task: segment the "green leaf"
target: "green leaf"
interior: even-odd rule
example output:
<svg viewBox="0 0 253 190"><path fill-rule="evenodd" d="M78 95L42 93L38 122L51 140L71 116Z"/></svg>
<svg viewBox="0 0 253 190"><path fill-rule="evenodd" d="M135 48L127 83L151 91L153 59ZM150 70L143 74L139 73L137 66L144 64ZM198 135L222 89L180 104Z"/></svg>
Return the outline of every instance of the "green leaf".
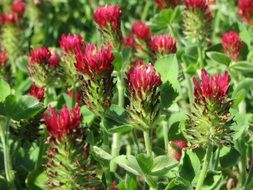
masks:
<svg viewBox="0 0 253 190"><path fill-rule="evenodd" d="M36 98L29 96L23 96L19 98L13 95L9 95L5 100L4 102L0 103L0 114L10 118L14 120L18 120L31 118L41 111L43 110L43 104L40 103Z"/></svg>
<svg viewBox="0 0 253 190"><path fill-rule="evenodd" d="M113 156L102 149L96 146L93 146L93 152L98 156L103 159L108 160L112 160L113 158Z"/></svg>
<svg viewBox="0 0 253 190"><path fill-rule="evenodd" d="M236 140L241 137L241 136L245 129L249 126L248 119L243 113L243 115L239 113L237 109L232 108L231 107L230 112L234 119L235 123L234 127L233 125L232 127L235 132L233 134L233 139Z"/></svg>
<svg viewBox="0 0 253 190"><path fill-rule="evenodd" d="M201 165L198 157L195 153L188 150L187 149L184 153L184 155L183 159L181 159L182 162L180 164L179 173L180 177L181 177L186 180L190 182L191 182L196 178L199 171L200 171L200 167Z"/></svg>
<svg viewBox="0 0 253 190"><path fill-rule="evenodd" d="M168 81L169 81L173 88L175 90L179 92L180 92L180 85L178 80L179 70L178 63L176 55L172 54L170 55L164 56L157 60L155 64L155 68L157 72L161 75L161 79L164 83Z"/></svg>
<svg viewBox="0 0 253 190"><path fill-rule="evenodd" d="M0 102L3 102L8 95L10 95L11 91L9 84L2 79L0 79L0 90L1 88L0 93Z"/></svg>
<svg viewBox="0 0 253 190"><path fill-rule="evenodd" d="M82 106L81 109L81 113L83 116L84 117L83 122L85 125L91 125L96 116L95 115L95 114L88 109L87 106Z"/></svg>
<svg viewBox="0 0 253 190"><path fill-rule="evenodd" d="M248 91L249 89L253 89L253 79L249 78L246 78L244 79L238 83L236 87L233 92L232 97L233 98L235 98L236 97L238 92L243 89L247 90Z"/></svg>
<svg viewBox="0 0 253 190"><path fill-rule="evenodd" d="M161 156L159 156L154 159L153 164L151 171L151 174L149 175L158 176L166 175L168 172L168 171L175 167L176 167L177 163L178 164L176 160L175 159L171 159L169 156L163 155Z"/></svg>
<svg viewBox="0 0 253 190"><path fill-rule="evenodd" d="M113 161L119 165L119 166L123 168L127 171L135 175L139 176L143 175L143 172L140 167L135 157L131 155L128 156L122 155L120 156L119 156L113 159Z"/></svg>
<svg viewBox="0 0 253 190"><path fill-rule="evenodd" d="M0 184L1 190L9 190L8 184L4 177L1 175L0 176Z"/></svg>
<svg viewBox="0 0 253 190"><path fill-rule="evenodd" d="M222 175L220 171L209 171L207 174L206 178L203 185L201 189L206 190L214 190L218 189L218 187L220 184L222 179Z"/></svg>
<svg viewBox="0 0 253 190"><path fill-rule="evenodd" d="M42 167L38 167L36 170L32 170L28 175L26 181L26 185L29 190L42 190L46 188L45 185L48 178L47 177L46 173L45 168L41 166Z"/></svg>
<svg viewBox="0 0 253 190"><path fill-rule="evenodd" d="M149 174L151 170L153 163L153 158L148 156L145 154L138 154L136 157L138 163L144 174Z"/></svg>
<svg viewBox="0 0 253 190"><path fill-rule="evenodd" d="M178 95L178 93L174 90L169 82L165 82L167 83L162 84L160 88L161 105L162 108L169 108L172 104L175 99Z"/></svg>
<svg viewBox="0 0 253 190"><path fill-rule="evenodd" d="M243 62L238 62L230 66L230 69L241 73L244 74L252 74L253 72L253 64L251 64L246 61L241 61Z"/></svg>
<svg viewBox="0 0 253 190"><path fill-rule="evenodd" d="M222 53L218 52L207 52L207 55L210 59L219 64L223 64L227 66L230 64L231 60L228 56Z"/></svg>
<svg viewBox="0 0 253 190"><path fill-rule="evenodd" d="M125 185L127 190L136 190L137 188L137 181L135 176L130 174L127 174L126 176Z"/></svg>
<svg viewBox="0 0 253 190"><path fill-rule="evenodd" d="M119 72L121 70L123 63L123 58L121 53L117 51L115 51L113 52L114 58L114 60L112 64L113 64L114 68L115 71Z"/></svg>
<svg viewBox="0 0 253 190"><path fill-rule="evenodd" d="M240 156L240 154L235 148L231 147L223 147L220 151L220 163L222 168L227 168L231 166L234 166L237 162Z"/></svg>

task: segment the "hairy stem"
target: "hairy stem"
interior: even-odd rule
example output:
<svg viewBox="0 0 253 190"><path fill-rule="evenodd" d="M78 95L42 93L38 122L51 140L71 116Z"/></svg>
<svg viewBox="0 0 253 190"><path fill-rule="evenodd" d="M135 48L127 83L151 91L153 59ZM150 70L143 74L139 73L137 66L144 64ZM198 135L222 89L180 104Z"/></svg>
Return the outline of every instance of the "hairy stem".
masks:
<svg viewBox="0 0 253 190"><path fill-rule="evenodd" d="M198 181L196 186L196 190L201 190L202 188L202 186L206 177L208 170L209 163L212 155L213 147L211 144L208 144L207 150L206 154L204 158L204 161L201 172L200 173Z"/></svg>
<svg viewBox="0 0 253 190"><path fill-rule="evenodd" d="M145 145L147 155L150 156L152 156L152 152L151 141L149 131L145 131L143 132Z"/></svg>
<svg viewBox="0 0 253 190"><path fill-rule="evenodd" d="M168 141L169 143L168 138L168 125L166 121L163 121L162 123L163 131L164 145L166 154L168 151Z"/></svg>
<svg viewBox="0 0 253 190"><path fill-rule="evenodd" d="M203 54L202 47L201 43L199 43L198 48L198 60L200 68L203 68L204 66Z"/></svg>

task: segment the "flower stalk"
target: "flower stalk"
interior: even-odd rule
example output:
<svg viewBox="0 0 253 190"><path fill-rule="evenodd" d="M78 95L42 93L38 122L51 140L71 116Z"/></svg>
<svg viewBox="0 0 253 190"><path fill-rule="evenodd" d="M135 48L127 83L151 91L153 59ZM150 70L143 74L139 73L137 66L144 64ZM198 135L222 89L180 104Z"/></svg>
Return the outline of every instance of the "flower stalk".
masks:
<svg viewBox="0 0 253 190"><path fill-rule="evenodd" d="M149 131L143 131L144 140L146 152L149 157L153 156L152 155L152 149L150 135Z"/></svg>

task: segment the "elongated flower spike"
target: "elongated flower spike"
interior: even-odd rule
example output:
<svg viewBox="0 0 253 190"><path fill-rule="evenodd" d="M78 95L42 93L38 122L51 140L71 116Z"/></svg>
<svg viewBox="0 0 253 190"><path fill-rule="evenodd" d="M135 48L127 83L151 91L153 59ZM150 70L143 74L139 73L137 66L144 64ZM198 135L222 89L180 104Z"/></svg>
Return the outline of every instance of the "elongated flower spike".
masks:
<svg viewBox="0 0 253 190"><path fill-rule="evenodd" d="M239 57L242 46L243 48L243 43L241 39L240 38L239 34L233 31L229 31L231 32L224 33L222 37L222 45L225 53L235 61L237 61Z"/></svg>
<svg viewBox="0 0 253 190"><path fill-rule="evenodd" d="M251 0L238 0L238 13L242 18L242 20L250 24L252 24L253 22L253 1Z"/></svg>
<svg viewBox="0 0 253 190"><path fill-rule="evenodd" d="M158 88L161 84L160 76L156 72L154 67L150 64L145 64L141 61L137 61L135 66L130 69L127 80L128 90L130 94L129 97L130 103L128 107L128 111L132 122L135 127L142 130L146 130L150 129L152 125L156 120L159 109L158 110L159 98Z"/></svg>
<svg viewBox="0 0 253 190"><path fill-rule="evenodd" d="M212 143L214 145L225 145L231 143L231 133L232 135L231 125L233 121L229 110L233 102L227 97L230 83L230 78L227 71L223 75L219 74L214 76L210 76L206 71L207 70L202 69L201 74L201 82L194 76L193 80L195 88L194 92L195 100L194 109L189 117L189 119L186 124L186 131L188 138L189 142L195 147L200 146L205 146L209 143Z"/></svg>
<svg viewBox="0 0 253 190"><path fill-rule="evenodd" d="M112 92L114 84L112 75L113 67L112 63L114 58L110 44L106 47L103 46L99 48L99 47L93 44L87 44L84 51L79 50L76 54L76 63L77 61L76 68L80 72L81 84L81 93L82 99L91 110L97 114L102 114L111 104Z"/></svg>
<svg viewBox="0 0 253 190"><path fill-rule="evenodd" d="M189 40L194 43L199 43L203 41L207 41L210 33L212 16L209 6L206 0L184 0L184 13L183 11L184 32L188 40Z"/></svg>
<svg viewBox="0 0 253 190"><path fill-rule="evenodd" d="M155 35L152 39L151 43L151 47L155 54L162 56L163 55L176 53L177 49L176 44L176 40L171 37L170 35Z"/></svg>
<svg viewBox="0 0 253 190"><path fill-rule="evenodd" d="M159 8L159 9L172 8L176 7L179 3L179 0L156 0L156 3Z"/></svg>
<svg viewBox="0 0 253 190"><path fill-rule="evenodd" d="M54 81L55 81L56 68L58 65L59 64L55 62L54 57L52 57L52 53L50 51L47 47L39 47L41 48L33 49L30 54L29 59L28 69L31 76L36 85L41 86L45 86L50 83Z"/></svg>
<svg viewBox="0 0 253 190"><path fill-rule="evenodd" d="M76 34L63 34L60 39L60 41L59 43L61 48L63 52L63 55L61 59L61 67L63 70L66 83L68 86L72 86L78 79L78 74L76 70L76 52L78 51L82 51L85 45L83 38L80 35Z"/></svg>
<svg viewBox="0 0 253 190"><path fill-rule="evenodd" d="M120 46L120 43L122 36L120 28L120 24L122 13L122 11L120 7L116 5L106 5L97 8L94 14L94 19L98 27L102 34L102 36L105 42L116 48Z"/></svg>
<svg viewBox="0 0 253 190"><path fill-rule="evenodd" d="M99 187L100 182L95 176L95 172L94 168L90 166L89 159L89 146L86 141L86 132L85 128L81 127L82 116L80 113L80 107L77 106L71 109L69 109L65 106L57 112L53 108L49 107L49 111L44 113L43 117L48 131L49 131L49 139L48 137L49 148L47 152L48 161L46 165L46 173L48 178L46 184L49 190L50 189L56 190L61 189L86 189L89 187Z"/></svg>
<svg viewBox="0 0 253 190"><path fill-rule="evenodd" d="M35 85L37 84L33 83L31 86L30 90L29 91L29 95L34 97L41 101L44 99L44 91L45 91L44 87L39 87Z"/></svg>

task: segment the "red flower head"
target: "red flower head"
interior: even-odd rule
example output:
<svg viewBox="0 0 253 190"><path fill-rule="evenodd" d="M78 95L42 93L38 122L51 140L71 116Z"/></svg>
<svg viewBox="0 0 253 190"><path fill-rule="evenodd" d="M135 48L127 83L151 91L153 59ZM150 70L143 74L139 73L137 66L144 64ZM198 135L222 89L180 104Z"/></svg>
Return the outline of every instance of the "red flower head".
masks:
<svg viewBox="0 0 253 190"><path fill-rule="evenodd" d="M195 87L194 93L195 99L195 101L197 104L203 102L205 103L209 101L216 101L220 102L226 98L228 91L230 83L230 78L228 72L225 72L223 76L219 74L218 74L215 76L211 76L205 71L207 70L202 69L201 72L201 82L199 82L194 76L193 80Z"/></svg>
<svg viewBox="0 0 253 190"><path fill-rule="evenodd" d="M0 53L0 66L2 67L6 65L7 63L7 51L5 50L1 52Z"/></svg>
<svg viewBox="0 0 253 190"><path fill-rule="evenodd" d="M33 83L29 91L29 95L30 95L36 98L41 101L42 100L44 99L44 89L43 87L39 87L35 85L37 84Z"/></svg>
<svg viewBox="0 0 253 190"><path fill-rule="evenodd" d="M239 57L241 48L243 47L243 42L242 42L238 33L232 31L230 32L224 33L222 39L222 45L225 53L235 61L237 61Z"/></svg>
<svg viewBox="0 0 253 190"><path fill-rule="evenodd" d="M253 1L251 0L238 0L238 13L242 18L244 21L250 24L252 24L253 22Z"/></svg>
<svg viewBox="0 0 253 190"><path fill-rule="evenodd" d="M31 51L30 56L30 61L28 61L32 64L40 64L49 63L49 60L51 56L51 53L47 47L39 47L41 48L34 49Z"/></svg>
<svg viewBox="0 0 253 190"><path fill-rule="evenodd" d="M132 35L129 35L123 38L123 43L124 47L130 48L134 48L135 44L135 41Z"/></svg>
<svg viewBox="0 0 253 190"><path fill-rule="evenodd" d="M170 143L169 148L168 154L173 158L178 161L180 161L182 154L182 150L187 147L187 143L186 141L182 139L177 139L179 140L175 140Z"/></svg>
<svg viewBox="0 0 253 190"><path fill-rule="evenodd" d="M161 85L161 79L159 75L157 75L155 69L151 63L147 64L143 64L143 62L141 61L137 61L135 66L133 66L130 70L128 77L128 80L129 90L132 96L134 97L138 96L138 97L142 98L142 94L152 92L150 93L155 92L156 88Z"/></svg>
<svg viewBox="0 0 253 190"><path fill-rule="evenodd" d="M4 24L15 24L17 20L17 19L14 13L10 12L12 13L9 13L5 15L4 14L2 19L3 21L2 20L3 23Z"/></svg>
<svg viewBox="0 0 253 190"><path fill-rule="evenodd" d="M56 52L52 54L51 55L49 59L49 64L55 68L59 65L60 59L60 58L57 52Z"/></svg>
<svg viewBox="0 0 253 190"><path fill-rule="evenodd" d="M104 6L98 7L95 12L94 15L95 22L99 25L99 27L103 28L107 28L109 26L113 29L117 31L120 29L120 18L122 14L121 8L119 6L115 5L106 5Z"/></svg>
<svg viewBox="0 0 253 190"><path fill-rule="evenodd" d="M16 0L12 5L12 12L16 15L18 20L22 18L24 14L26 7L25 2L24 4L23 0Z"/></svg>
<svg viewBox="0 0 253 190"><path fill-rule="evenodd" d="M84 41L82 37L80 35L76 34L70 34L66 35L64 33L61 37L60 41L60 45L61 49L65 52L63 53L69 53L74 54L78 49L82 49L82 48L84 45Z"/></svg>
<svg viewBox="0 0 253 190"><path fill-rule="evenodd" d="M156 0L156 2L157 6L161 9L164 9L170 7L174 8L175 7L179 4L179 1L177 0Z"/></svg>
<svg viewBox="0 0 253 190"><path fill-rule="evenodd" d="M145 40L150 40L151 36L151 31L149 27L144 23L140 21L136 21L133 25L132 27L132 31L133 35L140 39Z"/></svg>
<svg viewBox="0 0 253 190"><path fill-rule="evenodd" d="M47 128L51 135L58 139L59 140L63 137L61 136L67 135L78 128L82 120L82 117L80 113L80 107L78 106L74 107L76 108L68 109L65 105L64 108L63 108L56 113L54 109L50 107L49 108L49 115L48 113L44 113L43 118L45 121Z"/></svg>
<svg viewBox="0 0 253 190"><path fill-rule="evenodd" d="M96 45L91 44L87 44L87 45L84 52L81 50L77 51L76 56L77 63L76 65L77 69L87 75L92 79L104 73L110 73L113 71L113 67L112 63L114 59L114 57L111 50L111 46L108 45L106 50L103 46L99 49Z"/></svg>
<svg viewBox="0 0 253 190"><path fill-rule="evenodd" d="M151 42L151 46L152 50L156 53L163 54L161 55L165 54L176 53L177 48L176 45L176 40L175 40L169 35L155 35L152 40Z"/></svg>

